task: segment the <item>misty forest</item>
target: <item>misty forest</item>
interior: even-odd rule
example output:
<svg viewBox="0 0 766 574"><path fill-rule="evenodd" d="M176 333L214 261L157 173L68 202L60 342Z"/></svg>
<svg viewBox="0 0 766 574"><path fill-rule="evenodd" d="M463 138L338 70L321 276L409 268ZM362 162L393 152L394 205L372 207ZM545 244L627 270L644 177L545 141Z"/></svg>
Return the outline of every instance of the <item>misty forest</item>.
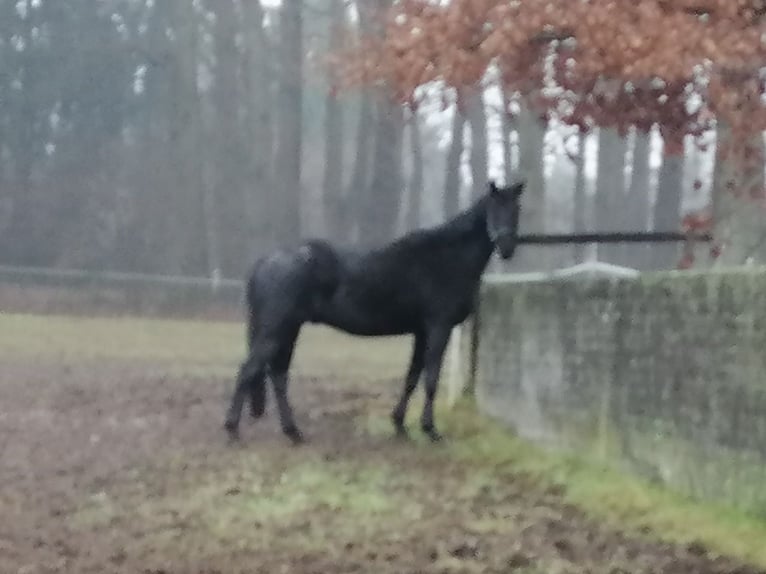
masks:
<svg viewBox="0 0 766 574"><path fill-rule="evenodd" d="M338 89L330 55L370 28L375 0L286 0L276 5L254 0L219 1L205 0L25 0L0 3L0 261L7 265L105 270L241 278L256 256L304 237L318 236L357 246L378 245L414 228L437 224L470 203L491 178L503 181L522 172L533 190L525 200L522 230L537 232L679 230L684 216L708 208L715 179L714 130L685 139L682 153L664 154L660 130L574 129L528 108L519 94L490 83L459 101L446 90L432 96L423 86L419 106L401 106L380 82L356 89ZM593 258L640 269L676 268L681 246L668 244L523 248L509 267L515 270L555 268Z"/></svg>

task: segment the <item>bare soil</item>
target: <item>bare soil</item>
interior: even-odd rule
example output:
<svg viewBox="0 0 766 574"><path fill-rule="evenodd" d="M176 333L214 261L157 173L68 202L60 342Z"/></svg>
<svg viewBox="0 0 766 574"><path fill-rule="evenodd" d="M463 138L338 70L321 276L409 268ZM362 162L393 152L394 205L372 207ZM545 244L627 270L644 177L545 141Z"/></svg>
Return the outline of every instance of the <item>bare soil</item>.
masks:
<svg viewBox="0 0 766 574"><path fill-rule="evenodd" d="M383 421L400 384L392 381L364 381L354 384L304 378L293 381L291 391L298 418L310 442L294 448L280 435L271 404L267 419L255 422L243 417L243 442L230 446L221 428L230 380L168 374L161 364L106 360L86 362L36 362L4 359L0 373L0 574L130 572L159 574L268 573L412 573L589 572L694 573L754 573L760 570L711 554L701 545L673 546L645 537L630 536L591 520L563 500L560 492L545 490L507 469L474 468L450 455L448 448L418 441L400 442L362 422L372 415Z"/></svg>

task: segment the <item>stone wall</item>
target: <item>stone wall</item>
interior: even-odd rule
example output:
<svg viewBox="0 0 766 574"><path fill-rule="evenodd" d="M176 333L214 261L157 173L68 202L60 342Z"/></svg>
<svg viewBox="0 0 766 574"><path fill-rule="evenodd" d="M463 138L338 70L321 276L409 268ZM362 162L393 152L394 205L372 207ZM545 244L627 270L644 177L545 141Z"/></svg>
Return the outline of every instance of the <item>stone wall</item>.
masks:
<svg viewBox="0 0 766 574"><path fill-rule="evenodd" d="M634 278L586 278L539 281L488 281L483 286L480 303L475 391L479 407L527 438L609 462L652 479L662 481L694 496L720 501L766 517L766 270L733 272L645 274Z"/></svg>

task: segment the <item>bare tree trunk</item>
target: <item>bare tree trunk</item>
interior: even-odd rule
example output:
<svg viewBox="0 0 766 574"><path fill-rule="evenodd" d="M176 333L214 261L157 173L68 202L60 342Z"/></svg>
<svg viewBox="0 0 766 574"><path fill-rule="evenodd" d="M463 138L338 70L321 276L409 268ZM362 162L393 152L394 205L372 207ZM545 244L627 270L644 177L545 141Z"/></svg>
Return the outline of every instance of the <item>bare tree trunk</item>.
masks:
<svg viewBox="0 0 766 574"><path fill-rule="evenodd" d="M277 108L278 127L275 186L279 193L275 201L274 220L276 224L276 236L280 242L292 242L300 236L301 228L301 201L302 191L301 173L303 113L302 109L303 91L303 0L284 0L280 12L280 73L279 104Z"/></svg>
<svg viewBox="0 0 766 574"><path fill-rule="evenodd" d="M740 142L732 142L729 128L722 124L718 127L716 161L712 193L715 243L712 264L718 266L731 266L755 263L762 263L766 261L766 220L761 209L754 205L752 200L762 200L764 192L764 177L763 168L766 155L764 148L763 134L758 134L745 146L746 152L752 159L744 165L736 165L735 151L729 147Z"/></svg>
<svg viewBox="0 0 766 574"><path fill-rule="evenodd" d="M403 189L402 162L403 111L401 106L388 96L387 90L381 89L377 98L376 107L374 160L372 177L362 224L366 230L365 237L369 246L381 245L394 237Z"/></svg>
<svg viewBox="0 0 766 574"><path fill-rule="evenodd" d="M35 209L35 200L39 192L33 185L33 176L36 160L35 145L36 141L35 127L38 123L37 112L35 102L40 86L43 81L35 64L33 44L33 31L37 25L37 11L27 9L21 28L20 38L26 48L15 56L18 60L18 81L23 90L10 90L5 93L10 96L14 91L18 94L13 111L12 128L11 133L4 133L2 137L5 141L10 135L15 140L12 155L13 175L11 189L11 217L8 228L8 236L11 240L3 243L10 262L38 265L43 264L44 257L41 251L45 241L41 238L45 235ZM2 52L9 50L6 43Z"/></svg>
<svg viewBox="0 0 766 574"><path fill-rule="evenodd" d="M511 142L511 135L515 128L514 122L510 113L510 101L504 88L502 88L503 110L501 116L501 135L503 150L503 159L505 183L508 184L513 178L513 150Z"/></svg>
<svg viewBox="0 0 766 574"><path fill-rule="evenodd" d="M334 74L330 72L329 80L330 86L325 101L324 131L325 135L324 158L324 174L322 188L322 197L324 205L326 228L336 240L343 240L347 234L344 229L349 223L344 216L343 206L347 200L343 188L343 147L344 115L334 85L336 79ZM329 51L335 52L342 48L341 42L344 20L344 0L330 0L330 12L331 22L329 34Z"/></svg>
<svg viewBox="0 0 766 574"><path fill-rule="evenodd" d="M227 275L242 276L250 263L248 234L247 205L244 181L248 162L246 158L238 110L241 96L239 69L240 56L236 42L238 27L238 17L234 0L217 0L212 6L216 16L214 33L215 57L213 100L215 108L215 160L214 181L215 195L219 218L219 228L227 231L219 236L222 253L222 271Z"/></svg>
<svg viewBox="0 0 766 574"><path fill-rule="evenodd" d="M168 259L172 265L167 271L189 274L203 272L206 266L205 245L199 232L204 220L203 210L202 161L199 145L202 133L201 104L197 84L199 37L197 14L182 0L172 0L172 20L175 32L175 48L170 80L171 101L170 114L170 160L176 169L170 191L173 195L172 207L174 214L175 226L167 222L170 229L167 237Z"/></svg>
<svg viewBox="0 0 766 574"><path fill-rule="evenodd" d="M527 181L527 189L524 196L520 221L520 232L525 233L540 233L545 231L544 215L545 211L545 197L546 193L543 160L544 142L547 126L538 116L529 110L527 106L522 105L517 123L519 136L519 167L520 175ZM513 269L535 270L547 267L547 263L549 255L546 251L546 247L525 246L518 250L509 267Z"/></svg>
<svg viewBox="0 0 766 574"><path fill-rule="evenodd" d="M460 209L460 189L461 185L460 168L460 161L464 145L463 141L465 121L457 106L454 111L451 128L451 140L446 162L446 173L444 197L444 218L449 219L458 213Z"/></svg>
<svg viewBox="0 0 766 574"><path fill-rule="evenodd" d="M595 227L602 231L613 231L618 230L622 221L622 212L625 208L625 181L624 177L626 142L614 129L600 128L599 133L599 143L595 206ZM597 245L597 258L602 261L615 263L617 250L615 245Z"/></svg>
<svg viewBox="0 0 766 574"><path fill-rule="evenodd" d="M470 164L473 183L473 197L479 197L487 191L488 171L487 120L482 91L472 91L466 99L466 119L470 127L471 139L471 147Z"/></svg>
<svg viewBox="0 0 766 574"><path fill-rule="evenodd" d="M222 276L222 271L219 224L215 206L216 202L215 192L214 177L212 173L210 162L204 162L201 167L202 171L203 214L206 243L207 265L207 275L211 277Z"/></svg>
<svg viewBox="0 0 766 574"><path fill-rule="evenodd" d="M423 152L418 114L416 110L412 110L408 123L408 127L410 138L410 146L412 161L411 171L408 189L409 191L409 197L408 208L405 220L405 225L407 230L412 230L420 227L421 211L421 204L424 187L424 167Z"/></svg>
<svg viewBox="0 0 766 574"><path fill-rule="evenodd" d="M327 230L337 239L342 240L347 234L343 229L350 224L344 216L344 205L347 200L343 187L343 139L344 121L343 112L336 94L331 91L326 95L324 127L325 135L324 160L324 174L322 184L322 199L324 206L324 216Z"/></svg>
<svg viewBox="0 0 766 574"><path fill-rule="evenodd" d="M649 229L650 209L650 167L649 163L650 143L650 134L636 131L634 135L634 142L632 162L632 175L627 196L627 201L624 213L624 226L627 231L645 231ZM646 269L650 248L645 245L627 245L622 247L620 263L638 269Z"/></svg>
<svg viewBox="0 0 766 574"><path fill-rule="evenodd" d="M680 212L684 166L684 155L665 155L660 171L657 194L653 215L653 230L658 231L680 231ZM671 269L678 266L680 253L680 246L675 243L659 243L651 246L651 269Z"/></svg>
<svg viewBox="0 0 766 574"><path fill-rule="evenodd" d="M134 267L144 271L170 273L178 271L171 260L173 256L168 254L168 238L177 235L178 218L173 218L174 197L173 190L177 183L167 164L170 145L170 122L169 103L172 99L171 92L171 82L166 69L149 67L146 74L144 89L144 111L140 128L141 182L138 188L138 219L141 223L141 233L138 238L139 245L135 253ZM165 31L173 25L172 3L166 2L153 7L147 24L146 41L147 52L152 59L164 56L171 72L176 70L173 51Z"/></svg>
<svg viewBox="0 0 766 574"><path fill-rule="evenodd" d="M373 143L372 123L374 118L372 98L369 90L364 90L361 97L356 137L356 150L353 168L347 193L348 201L343 203L341 217L349 222L350 226L347 230L346 240L358 242L360 230L367 200L367 193L369 192L371 155Z"/></svg>
<svg viewBox="0 0 766 574"><path fill-rule="evenodd" d="M249 163L248 185L246 190L247 198L248 217L250 228L249 238L254 241L252 258L272 247L274 231L272 224L272 213L275 201L273 185L273 149L274 139L273 112L274 70L269 59L269 54L274 50L264 28L264 12L260 0L249 0L242 3L243 18L244 56L243 75L246 93L244 109L247 123Z"/></svg>
<svg viewBox="0 0 766 574"><path fill-rule="evenodd" d="M573 215L573 229L575 233L583 232L587 232L587 204L585 171L584 167L585 163L585 150L586 136L580 132L578 139L578 149L575 159L575 181ZM576 244L573 249L574 251L573 255L575 263L583 263L586 259L586 252L587 246L584 244Z"/></svg>

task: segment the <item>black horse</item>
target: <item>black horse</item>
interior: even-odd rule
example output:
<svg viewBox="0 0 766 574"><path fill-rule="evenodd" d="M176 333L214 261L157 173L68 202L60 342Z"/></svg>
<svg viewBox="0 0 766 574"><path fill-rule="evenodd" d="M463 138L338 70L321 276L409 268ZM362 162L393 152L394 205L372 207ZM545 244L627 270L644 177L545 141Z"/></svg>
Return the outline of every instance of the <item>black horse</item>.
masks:
<svg viewBox="0 0 766 574"><path fill-rule="evenodd" d="M414 335L413 351L402 394L391 415L398 436L407 436L404 420L409 400L425 368L425 399L421 422L423 432L434 441L441 439L434 424L433 409L443 357L453 327L466 319L472 311L482 274L495 247L503 259L511 258L516 248L521 195L525 184L521 182L502 188L490 182L488 192L468 209L442 225L429 229L414 231L383 247L364 253L342 251L324 241L308 241L295 250L277 252L261 259L255 265L247 281L248 327L248 356L241 366L224 426L232 438L237 438L241 412L246 396L250 393L252 414L256 419L264 414L266 400L266 376L272 381L283 432L295 443L302 442L302 435L295 423L287 395L288 372L300 327L307 322L325 324L352 334L365 336Z"/></svg>

